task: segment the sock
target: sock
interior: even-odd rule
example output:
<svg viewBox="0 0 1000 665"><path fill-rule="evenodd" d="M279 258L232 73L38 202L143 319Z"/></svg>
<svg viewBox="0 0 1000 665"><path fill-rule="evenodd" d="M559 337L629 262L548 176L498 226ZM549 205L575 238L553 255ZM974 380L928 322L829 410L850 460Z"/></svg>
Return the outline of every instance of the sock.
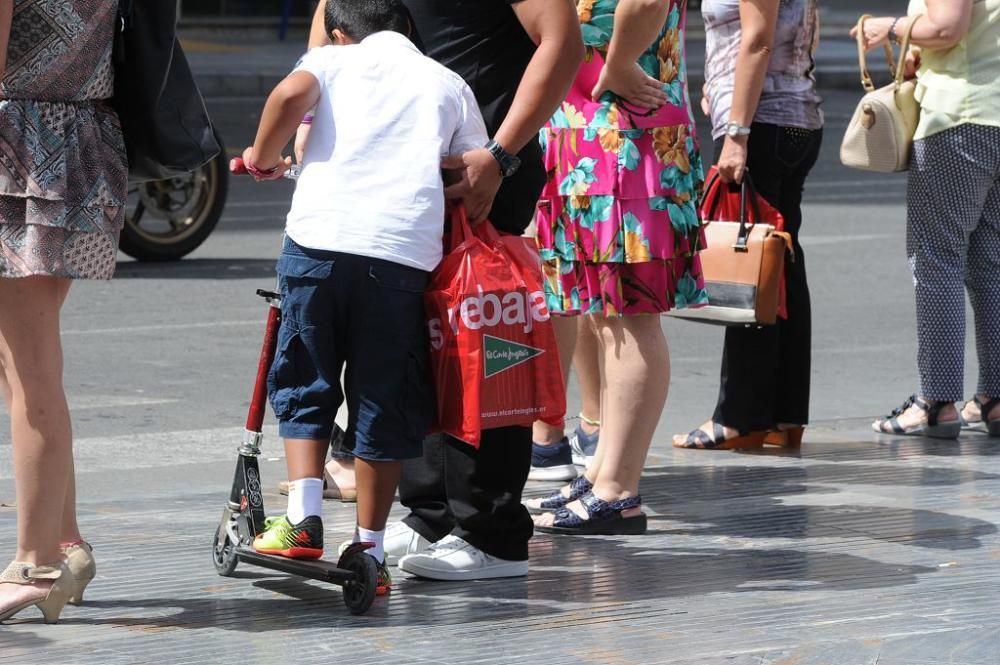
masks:
<svg viewBox="0 0 1000 665"><path fill-rule="evenodd" d="M385 529L375 531L357 527L355 534L355 542L370 542L376 544L366 552L378 562L383 564L385 559L384 542Z"/></svg>
<svg viewBox="0 0 1000 665"><path fill-rule="evenodd" d="M321 516L322 510L323 478L304 478L289 483L287 515L289 522L296 525L308 516Z"/></svg>

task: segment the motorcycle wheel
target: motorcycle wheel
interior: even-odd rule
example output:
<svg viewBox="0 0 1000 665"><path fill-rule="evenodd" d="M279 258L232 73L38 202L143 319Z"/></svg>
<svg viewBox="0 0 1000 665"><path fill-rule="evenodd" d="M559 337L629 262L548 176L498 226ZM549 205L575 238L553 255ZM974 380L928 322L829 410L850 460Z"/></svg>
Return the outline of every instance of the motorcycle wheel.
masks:
<svg viewBox="0 0 1000 665"><path fill-rule="evenodd" d="M124 226L120 240L120 251L140 261L160 262L178 260L193 251L205 241L214 229L222 215L228 191L228 160L224 151L213 160L191 173L168 179L130 185Z"/></svg>

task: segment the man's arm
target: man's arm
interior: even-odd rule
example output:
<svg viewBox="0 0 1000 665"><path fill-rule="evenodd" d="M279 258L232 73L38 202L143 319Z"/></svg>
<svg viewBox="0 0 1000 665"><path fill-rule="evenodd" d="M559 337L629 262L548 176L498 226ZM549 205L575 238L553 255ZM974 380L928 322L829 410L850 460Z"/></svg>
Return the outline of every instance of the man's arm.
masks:
<svg viewBox="0 0 1000 665"><path fill-rule="evenodd" d="M531 141L536 139L539 131L564 99L584 57L584 50L578 16L572 0L523 0L512 5L517 17L537 48L523 76L510 109L494 138L510 154L518 153ZM461 182L448 188L445 194L450 198L463 198L472 223L484 220L488 214L503 179L495 159L486 149L479 149L445 160L445 168L464 168L465 173Z"/></svg>
<svg viewBox="0 0 1000 665"><path fill-rule="evenodd" d="M295 132L304 113L316 105L319 99L320 91L319 83L313 74L303 71L297 71L285 78L269 96L262 112L261 119L254 145L244 152L244 159L257 168L264 171L277 167L279 174L284 172L290 164L290 158L283 158L282 153L283 149Z"/></svg>
<svg viewBox="0 0 1000 665"><path fill-rule="evenodd" d="M13 0L0 0L0 79L4 76L6 69L6 62L13 11Z"/></svg>

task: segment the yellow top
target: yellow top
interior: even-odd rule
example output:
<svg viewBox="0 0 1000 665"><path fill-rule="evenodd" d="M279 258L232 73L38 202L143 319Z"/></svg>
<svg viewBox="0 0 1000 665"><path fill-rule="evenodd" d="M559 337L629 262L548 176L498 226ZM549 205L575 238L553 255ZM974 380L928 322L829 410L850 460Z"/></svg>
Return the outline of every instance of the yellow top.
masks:
<svg viewBox="0 0 1000 665"><path fill-rule="evenodd" d="M949 49L922 49L916 96L921 105L921 117L914 139L920 139L959 125L969 123L994 126L1000 126L1000 0L974 0L970 31L960 43ZM910 15L927 13L924 0L911 0L908 11Z"/></svg>

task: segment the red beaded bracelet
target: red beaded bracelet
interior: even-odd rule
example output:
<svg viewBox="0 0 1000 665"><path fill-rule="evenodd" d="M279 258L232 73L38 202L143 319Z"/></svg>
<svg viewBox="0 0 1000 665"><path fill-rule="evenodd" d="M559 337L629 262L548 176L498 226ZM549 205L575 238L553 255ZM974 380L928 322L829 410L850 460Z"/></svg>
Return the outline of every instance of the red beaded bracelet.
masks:
<svg viewBox="0 0 1000 665"><path fill-rule="evenodd" d="M245 161L245 167L248 173L255 178L263 180L274 179L279 167L276 166L266 170L261 170L249 161Z"/></svg>

